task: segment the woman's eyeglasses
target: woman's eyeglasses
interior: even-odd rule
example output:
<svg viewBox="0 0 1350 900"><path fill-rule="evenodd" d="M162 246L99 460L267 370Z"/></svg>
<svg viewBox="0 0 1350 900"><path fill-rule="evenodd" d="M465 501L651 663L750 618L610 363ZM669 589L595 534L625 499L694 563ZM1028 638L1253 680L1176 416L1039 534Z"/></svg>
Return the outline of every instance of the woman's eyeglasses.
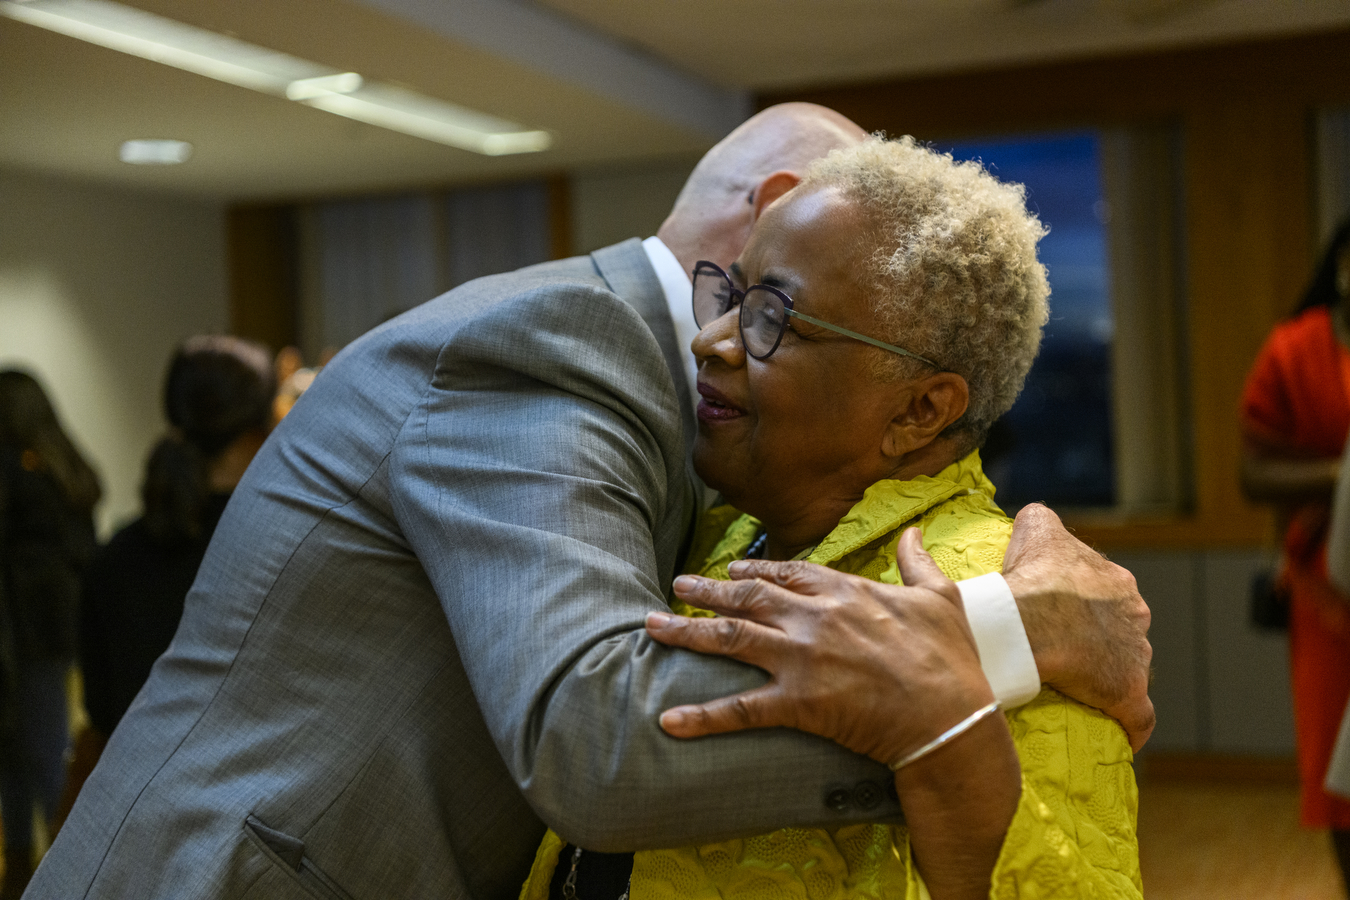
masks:
<svg viewBox="0 0 1350 900"><path fill-rule="evenodd" d="M904 349L823 321L794 310L792 299L782 291L764 284L753 285L742 291L735 287L726 272L713 262L699 261L693 271L693 309L696 322L701 329L724 315L739 303L739 326L740 336L747 353L759 360L765 360L777 350L791 316L885 350L920 361L941 370L936 363Z"/></svg>

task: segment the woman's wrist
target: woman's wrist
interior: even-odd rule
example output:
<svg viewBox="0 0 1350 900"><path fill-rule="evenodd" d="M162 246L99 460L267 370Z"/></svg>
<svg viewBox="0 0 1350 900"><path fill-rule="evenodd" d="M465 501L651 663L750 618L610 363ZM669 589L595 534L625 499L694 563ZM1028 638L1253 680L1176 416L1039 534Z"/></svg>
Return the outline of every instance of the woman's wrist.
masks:
<svg viewBox="0 0 1350 900"><path fill-rule="evenodd" d="M961 736L895 772L896 787L904 806L907 798L915 804L927 803L929 797L936 797L943 808L956 812L967 808L989 811L994 828L1001 832L1010 820L1020 794L1021 768L1006 720L1002 713L982 719ZM1004 794L1005 818L995 815L986 802L995 798L1000 791Z"/></svg>
<svg viewBox="0 0 1350 900"><path fill-rule="evenodd" d="M990 878L1021 796L1021 769L1005 718L997 714L982 718L962 734L896 772L895 783L909 830L916 864L934 898L984 897L988 894Z"/></svg>
<svg viewBox="0 0 1350 900"><path fill-rule="evenodd" d="M958 738L988 716L997 713L1001 705L998 700L993 700L980 708L931 740L892 762L888 765L892 771L897 771L929 755L951 741Z"/></svg>
<svg viewBox="0 0 1350 900"><path fill-rule="evenodd" d="M893 707L894 711L888 716L891 725L872 746L861 751L895 771L913 764L920 758L933 754L944 745L961 740L965 732L983 718L1003 718L996 710L990 713L984 708L997 701L972 649L968 660L956 654L944 662L946 670L929 672L920 685L907 685L897 676L895 690L888 695L907 700Z"/></svg>

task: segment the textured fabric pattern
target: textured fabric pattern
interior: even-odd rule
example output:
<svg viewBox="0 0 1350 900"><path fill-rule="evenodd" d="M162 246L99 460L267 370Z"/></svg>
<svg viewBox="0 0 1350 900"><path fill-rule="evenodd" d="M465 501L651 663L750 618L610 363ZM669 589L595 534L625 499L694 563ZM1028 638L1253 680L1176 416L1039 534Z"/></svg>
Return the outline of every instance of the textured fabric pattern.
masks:
<svg viewBox="0 0 1350 900"><path fill-rule="evenodd" d="M1023 768L1023 792L992 879L991 898L1140 897L1141 891L1135 825L1137 798L1127 738L1116 722L1047 688L1032 702L1007 715ZM910 854L907 829L901 825L871 824L828 829L787 828L751 838L635 854L631 900L674 900L678 898L734 898L738 900L816 900L925 898L927 894ZM888 583L900 583L895 547L904 528L920 526L926 548L950 578L961 579L999 570L1012 525L993 502L993 487L984 476L976 453L931 478L877 483L807 559ZM741 558L759 530L759 522L723 508L704 516L700 546L712 546L699 574L726 579L728 563ZM549 832L522 892L521 900L543 900L562 839ZM705 617L709 612L678 604L676 612ZM721 527L721 539L713 541L705 531Z"/></svg>

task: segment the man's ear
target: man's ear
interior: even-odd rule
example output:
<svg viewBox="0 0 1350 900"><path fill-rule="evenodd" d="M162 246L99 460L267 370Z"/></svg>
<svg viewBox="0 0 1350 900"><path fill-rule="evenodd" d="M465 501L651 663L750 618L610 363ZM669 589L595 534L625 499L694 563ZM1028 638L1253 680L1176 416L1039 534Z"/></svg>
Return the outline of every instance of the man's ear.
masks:
<svg viewBox="0 0 1350 900"><path fill-rule="evenodd" d="M886 456L900 458L931 443L950 425L960 419L969 405L969 389L966 380L956 373L940 372L915 381L906 392L908 401L889 423L883 437L882 451Z"/></svg>
<svg viewBox="0 0 1350 900"><path fill-rule="evenodd" d="M797 173L787 170L779 170L769 175L755 188L750 200L753 206L752 221L757 220L765 208L793 188L801 181L801 177Z"/></svg>

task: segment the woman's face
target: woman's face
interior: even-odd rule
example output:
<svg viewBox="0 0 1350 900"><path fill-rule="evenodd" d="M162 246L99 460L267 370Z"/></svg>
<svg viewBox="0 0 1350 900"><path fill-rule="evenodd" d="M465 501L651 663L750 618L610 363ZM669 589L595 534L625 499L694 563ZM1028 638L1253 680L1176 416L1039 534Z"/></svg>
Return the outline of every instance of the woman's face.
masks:
<svg viewBox="0 0 1350 900"><path fill-rule="evenodd" d="M794 523L859 498L867 486L890 475L896 462L881 451L885 427L898 412L905 382L881 382L872 375L873 354L882 352L847 336L792 318L777 350L764 361L746 355L737 326L739 305L703 328L691 345L699 364L698 434L693 457L700 476L738 508L763 520L770 527ZM863 334L885 338L872 314L863 282L865 231L863 219L853 203L831 188L802 194L795 190L764 212L730 274L738 289L762 282L790 295L798 311ZM824 513L828 528L842 513Z"/></svg>

